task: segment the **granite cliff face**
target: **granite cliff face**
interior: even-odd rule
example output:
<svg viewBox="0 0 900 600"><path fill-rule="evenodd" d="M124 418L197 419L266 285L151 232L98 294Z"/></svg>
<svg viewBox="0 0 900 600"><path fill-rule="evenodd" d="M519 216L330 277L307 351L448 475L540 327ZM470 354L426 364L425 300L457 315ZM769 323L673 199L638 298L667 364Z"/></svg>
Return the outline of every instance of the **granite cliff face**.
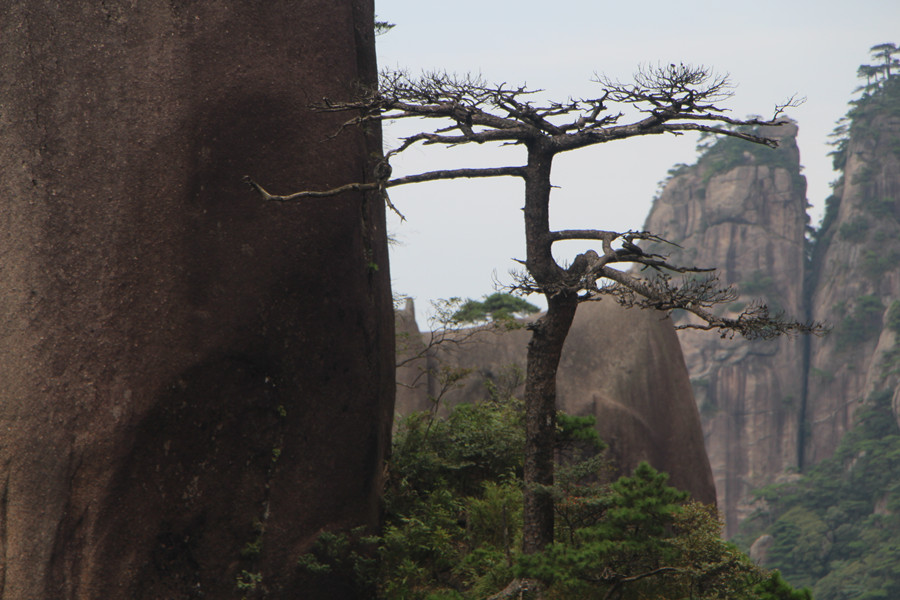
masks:
<svg viewBox="0 0 900 600"><path fill-rule="evenodd" d="M678 166L654 204L644 228L680 245L681 249L657 245L651 250L672 255L673 262L700 267L718 266L721 284L739 286L741 297L723 309L735 316L752 301L764 301L772 308L802 318L805 313L803 283L805 276L806 184L799 172L799 153L796 146L797 126L790 124L762 132L780 140L780 148L773 150L729 138L718 140L693 167ZM709 332L681 331L679 336L698 404L721 509L726 517L726 531L730 533L751 508L746 500L749 491L797 468L800 457L800 439L803 405L803 342L796 339L748 342L740 339L723 339Z"/></svg>
<svg viewBox="0 0 900 600"><path fill-rule="evenodd" d="M893 395L894 414L900 419L900 368L900 216L900 86L893 77L882 89L852 109L849 132L836 153L836 161L844 170L829 201L813 260L813 286L811 290L811 313L813 318L831 323L834 328L832 335L811 341L808 401L806 415L809 432L805 447L807 459L814 463L831 455L858 408L870 394L887 392Z"/></svg>
<svg viewBox="0 0 900 600"><path fill-rule="evenodd" d="M723 283L738 285L742 297L724 309L735 314L755 298L800 320L815 320L833 326L830 336L751 342L683 331L679 335L699 406L719 499L729 535L752 508L751 489L786 478L830 456L852 422L855 411L873 393L892 394L896 415L900 406L897 390L900 370L900 134L900 95L895 84L851 110L850 130L835 156L843 172L813 242L805 241L807 226L805 187L795 143L796 127L792 125L764 133L782 138L777 151L724 139L706 150L696 165L676 168L653 207L645 228L683 246L671 253L685 264L719 267ZM659 245L653 251L672 252Z"/></svg>
<svg viewBox="0 0 900 600"><path fill-rule="evenodd" d="M394 386L393 339L383 206L378 199L350 193L321 204L265 205L240 182L249 173L277 192L328 187L365 177L381 147L379 135L347 130L326 144L344 118L309 111L309 98L345 97L376 77L372 1L104 1L8 0L0 3L0 203L0 545L0 599L233 598L260 576L268 598L354 598L345 581L328 581L318 591L301 581L295 562L322 530L377 523L382 459L388 447Z"/></svg>
<svg viewBox="0 0 900 600"><path fill-rule="evenodd" d="M611 300L580 305L563 351L558 376L558 408L577 416L594 415L600 435L610 445L612 457L621 472L630 472L642 459L671 475L670 484L690 492L694 498L707 503L715 502L715 488L704 448L699 418L675 332L670 321L657 312L624 309ZM471 369L471 374L441 396L446 405L485 398L485 378L521 395L529 334L524 328L510 331L463 331L468 338L463 344L444 343L398 369L398 414L432 408L430 399L442 394L441 370ZM408 343L398 342L401 362L423 349L414 324L412 306L409 302L405 310L398 313L398 330Z"/></svg>

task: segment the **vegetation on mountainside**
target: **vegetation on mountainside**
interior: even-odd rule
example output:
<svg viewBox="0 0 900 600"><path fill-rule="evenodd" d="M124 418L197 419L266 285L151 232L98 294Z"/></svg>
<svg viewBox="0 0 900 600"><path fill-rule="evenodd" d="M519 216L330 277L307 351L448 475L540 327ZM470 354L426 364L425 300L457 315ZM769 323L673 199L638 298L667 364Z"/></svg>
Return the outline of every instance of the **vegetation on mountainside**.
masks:
<svg viewBox="0 0 900 600"><path fill-rule="evenodd" d="M770 486L757 493L766 506L745 523L740 539L745 545L763 533L770 533L775 539L766 559L766 566L777 566L793 585L811 586L817 600L869 600L900 597L900 481L896 476L900 469L900 432L891 408L892 390L883 390L871 395L858 413L855 427L845 435L833 457L824 461L794 482Z"/></svg>
<svg viewBox="0 0 900 600"><path fill-rule="evenodd" d="M855 90L862 93L859 97L849 102L850 108L847 113L838 123L831 135L834 149L830 154L835 170L842 170L846 164L850 138L851 124L856 134L878 137L879 131L872 127L871 119L876 115L900 115L900 68L900 52L900 47L890 43L875 45L870 50L873 58L878 62L874 65L860 65L857 76L866 79L866 83ZM891 149L900 154L900 145L894 145Z"/></svg>
<svg viewBox="0 0 900 600"><path fill-rule="evenodd" d="M457 406L445 419L430 413L415 414L403 420L397 433L388 471L385 528L382 536L323 534L311 553L301 557L300 568L309 573L336 574L379 597L406 600L455 600L503 597L502 589L517 578L539 582L544 598L670 598L740 598L748 600L808 600L808 592L794 590L777 575L760 569L720 536L720 524L713 508L686 501L686 494L666 485L667 476L642 463L631 476L609 482L609 466L602 453L605 445L598 439L592 418L560 415L557 421L558 478L549 492L556 500L556 540L542 552L526 555L521 552L523 496L524 421L521 401L491 384L485 402Z"/></svg>
<svg viewBox="0 0 900 600"><path fill-rule="evenodd" d="M704 185L714 176L726 172L736 167L749 164L760 166L783 167L790 173L799 173L801 168L798 162L798 157L789 145L782 144L775 148L737 143L738 139L727 137L718 137L706 135L701 135L697 148L700 155L698 162L702 169ZM743 127L746 133L765 136L768 132L758 127ZM794 183L802 185L802 179L798 176Z"/></svg>
<svg viewBox="0 0 900 600"><path fill-rule="evenodd" d="M845 272L853 267L867 284L861 291L869 292L854 298L848 298L831 307L834 316L836 349L840 351L852 351L861 344L879 339L883 326L882 317L893 299L887 296L884 284L891 280L885 275L894 271L900 262L900 244L896 235L900 229L900 204L891 183L900 152L900 137L890 118L900 116L900 50L895 44L880 44L870 48L875 64L859 66L858 75L866 81L857 90L861 96L849 102L850 108L832 133L834 150L830 153L835 169L841 170L841 176L832 184L835 193L826 200L826 208L820 227L812 233L810 274L823 269L826 253L833 239L854 247L846 255L852 258L853 266L846 262L837 264L836 269ZM845 189L848 184L855 187L843 222L836 226ZM888 350L889 370L896 372L896 359L900 352L895 348ZM845 176L852 139L855 158L848 180Z"/></svg>
<svg viewBox="0 0 900 600"><path fill-rule="evenodd" d="M679 163L669 169L665 178L658 183L658 188L654 200L658 199L665 187L673 178L683 175L694 167L702 177L702 186L695 191L699 194L705 194L706 187L712 177L725 173L736 167L745 165L782 167L794 176L792 180L795 185L803 186L803 180L799 174L802 169L798 161L799 157L789 145L781 144L775 148L771 147L742 143L739 138L724 137L701 133L697 145L698 159L694 165ZM758 126L737 126L735 130L752 135L763 136L772 132Z"/></svg>
<svg viewBox="0 0 900 600"><path fill-rule="evenodd" d="M843 302L834 307L835 315L843 318L835 327L836 345L837 350L845 350L877 337L882 327L882 316L885 308L880 297L875 295L864 295L856 298L853 302L851 311Z"/></svg>
<svg viewBox="0 0 900 600"><path fill-rule="evenodd" d="M833 193L825 202L825 210L819 227L811 232L814 257L822 256L835 233L832 229L838 214L842 192L845 182L843 172L846 166L850 148L851 134L857 139L866 139L878 145L884 131L873 122L877 117L900 116L900 47L891 43L874 45L870 50L875 64L859 66L858 76L867 82L856 89L860 96L850 101L848 113L839 120L831 135L833 150L829 153L834 169L843 173L832 185ZM852 183L866 185L862 204L867 216L861 215L841 225L838 234L842 240L860 244L876 241L879 245L895 235L884 228L897 223L895 215L895 198L882 197L870 186L876 178L875 166L869 163L856 173ZM877 256L869 251L864 268L871 277L879 276L900 259L900 250L894 249ZM883 147L893 154L900 155L900 138L887 139Z"/></svg>

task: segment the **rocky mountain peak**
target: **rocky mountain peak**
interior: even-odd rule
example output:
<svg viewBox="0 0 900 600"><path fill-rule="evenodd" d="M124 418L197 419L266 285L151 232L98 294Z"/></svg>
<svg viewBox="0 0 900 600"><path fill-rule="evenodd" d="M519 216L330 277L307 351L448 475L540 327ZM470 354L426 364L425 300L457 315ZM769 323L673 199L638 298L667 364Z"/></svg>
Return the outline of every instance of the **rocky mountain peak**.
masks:
<svg viewBox="0 0 900 600"><path fill-rule="evenodd" d="M805 277L806 183L800 172L796 124L790 123L760 133L778 138L780 147L774 149L724 137L701 146L703 152L696 165L676 167L655 202L644 228L678 244L680 248L657 246L652 251L669 254L683 265L718 268L721 283L737 286L741 293L735 302L719 309L737 315L752 302L766 303L771 309L800 317L804 316L803 282ZM771 473L784 473L798 466L803 386L797 372L804 359L803 344L791 339L752 342L736 339L725 339L703 332L681 331L679 336L702 418L707 449L716 482L719 505L725 514L727 531L733 532L740 520L752 510L749 491L770 481Z"/></svg>
<svg viewBox="0 0 900 600"><path fill-rule="evenodd" d="M761 302L798 320L816 320L833 326L832 334L824 337L755 342L723 339L684 330L679 335L701 413L707 446L729 535L754 508L750 490L787 478L830 456L852 423L855 411L872 393L892 393L896 415L900 404L896 389L900 375L900 291L900 87L893 78L869 90L853 105L834 154L836 166L842 169L821 227L810 242L805 188L796 143L798 127L793 122L760 133L779 139L775 150L727 137L701 144L702 154L695 165L673 168L644 226L681 247L654 246L653 252L668 252L685 265L718 267L721 282L738 287L741 297L721 310L737 315L751 302Z"/></svg>

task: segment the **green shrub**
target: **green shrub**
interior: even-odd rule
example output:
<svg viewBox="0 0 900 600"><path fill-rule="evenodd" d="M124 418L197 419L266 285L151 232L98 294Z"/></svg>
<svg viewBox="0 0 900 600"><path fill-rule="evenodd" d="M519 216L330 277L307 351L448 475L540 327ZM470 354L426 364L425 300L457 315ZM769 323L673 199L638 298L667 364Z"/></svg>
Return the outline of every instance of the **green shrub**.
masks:
<svg viewBox="0 0 900 600"><path fill-rule="evenodd" d="M856 299L852 312L846 314L841 322L835 330L837 348L841 350L870 340L880 332L884 307L880 297L873 295L864 295Z"/></svg>
<svg viewBox="0 0 900 600"><path fill-rule="evenodd" d="M787 580L794 584L812 585L816 600L900 598L900 511L890 507L900 508L900 487L895 476L900 470L900 432L891 407L893 390L885 389L870 395L856 414L855 425L844 437L832 457L821 462L797 481L770 486L756 493L767 502L768 516L760 514L743 525L751 529L763 520L769 523L748 536L749 540L767 531L776 539L768 553L766 566L779 568ZM879 502L888 509L875 511Z"/></svg>
<svg viewBox="0 0 900 600"><path fill-rule="evenodd" d="M475 323L489 321L510 321L517 317L528 315L538 312L539 308L523 299L510 294L498 292L485 297L482 301L467 299L452 316L453 323Z"/></svg>
<svg viewBox="0 0 900 600"><path fill-rule="evenodd" d="M860 170L855 173L851 179L851 183L854 185L865 185L869 184L873 181L875 174L874 167L870 164L866 163Z"/></svg>
<svg viewBox="0 0 900 600"><path fill-rule="evenodd" d="M775 281L768 272L762 271L753 271L746 280L740 283L738 287L742 294L754 296L764 296L775 289Z"/></svg>
<svg viewBox="0 0 900 600"><path fill-rule="evenodd" d="M617 598L718 598L722 597L761 598L754 589L770 577L720 537L721 526L714 509L686 501L686 494L667 485L667 477L643 462L632 475L608 483L608 463L600 452L606 447L597 436L593 418L558 414L556 483L548 492L555 498L556 542L539 555L520 555L522 520L521 463L521 452L522 434L509 435L509 431L523 429L520 401L495 394L491 403L457 406L447 418L409 417L401 425L395 441L386 500L387 524L379 550L380 562L379 588L383 597L410 599L447 598L471 599L489 597L507 585L514 576L535 578L543 583L545 599L602 598L613 592ZM480 478L479 490L456 476L460 472L478 473ZM493 454L516 458L498 462Z"/></svg>
<svg viewBox="0 0 900 600"><path fill-rule="evenodd" d="M896 300L893 301L888 309L887 316L887 327L896 333L900 333L900 301Z"/></svg>
<svg viewBox="0 0 900 600"><path fill-rule="evenodd" d="M742 598L746 600L766 598L809 599L808 592L798 592L782 580L771 581L777 576L761 570L735 547L721 538L721 525L714 508L691 502L685 503L683 494L666 485L666 478L643 462L630 477L623 477L613 485L604 497L604 512L593 525L580 529L572 541L560 540L538 554L520 557L518 575L539 579L545 586L546 599L637 598L682 599Z"/></svg>
<svg viewBox="0 0 900 600"><path fill-rule="evenodd" d="M889 271L895 269L900 263L900 250L894 249L888 250L882 249L880 250L865 250L863 254L861 267L864 274L873 278L878 277Z"/></svg>
<svg viewBox="0 0 900 600"><path fill-rule="evenodd" d="M800 166L794 154L789 150L790 144L781 144L777 149L762 145L748 144L738 138L726 136L711 137L707 136L702 136L697 150L702 153L699 163L703 169L703 177L702 184L704 188L713 176L724 173L738 166L745 165L755 165L785 168L788 172L799 174ZM758 128L746 127L742 131L754 134L759 134ZM798 176L794 178L794 185L802 185L802 177Z"/></svg>
<svg viewBox="0 0 900 600"><path fill-rule="evenodd" d="M840 228L839 234L842 239L852 242L861 242L866 239L869 226L868 220L862 216L858 216L850 221L843 223Z"/></svg>
<svg viewBox="0 0 900 600"><path fill-rule="evenodd" d="M643 462L632 475L611 481L593 418L558 415L556 482L548 491L555 499L557 541L540 554L521 556L523 497L521 479L524 437L521 401L493 390L491 400L475 405L459 405L444 419L430 413L412 415L401 422L395 436L385 495L385 523L382 535L366 537L362 531L322 534L310 552L301 557L297 567L308 576L338 576L366 597L406 600L470 600L487 598L505 587L517 575L540 580L546 600L576 598L664 599L772 598L754 590L770 577L720 537L721 526L714 508L686 502L686 493L667 486L667 477ZM256 583L248 576L239 583L248 587Z"/></svg>
<svg viewBox="0 0 900 600"><path fill-rule="evenodd" d="M829 383L835 380L835 375L831 372L820 369L816 367L812 367L809 372L815 377L826 383Z"/></svg>
<svg viewBox="0 0 900 600"><path fill-rule="evenodd" d="M893 198L887 197L876 198L874 197L866 196L861 203L862 207L869 213L879 219L892 216L894 215L894 210L895 202Z"/></svg>

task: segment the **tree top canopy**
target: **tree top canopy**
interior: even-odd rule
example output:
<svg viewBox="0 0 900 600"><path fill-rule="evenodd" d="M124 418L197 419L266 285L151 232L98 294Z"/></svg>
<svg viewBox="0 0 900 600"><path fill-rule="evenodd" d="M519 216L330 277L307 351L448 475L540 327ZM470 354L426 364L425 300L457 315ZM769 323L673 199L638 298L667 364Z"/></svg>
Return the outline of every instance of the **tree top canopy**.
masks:
<svg viewBox="0 0 900 600"><path fill-rule="evenodd" d="M338 102L325 97L317 106L321 111L353 113L342 127L355 127L371 121L417 118L423 127L387 152L374 171L374 181L347 184L324 192L306 191L284 196L271 195L254 182L248 181L266 200L287 201L338 194L345 191L380 190L389 208L396 210L386 193L387 188L414 183L461 178L515 176L525 181L526 261L520 261L527 268L507 290L522 293L542 293L549 299L566 295L583 301L607 294L627 306L654 308L667 312L679 308L700 317L703 323L682 326L766 338L788 333L818 331L813 325L782 320L781 315L771 315L765 306L753 306L735 319L715 314L710 309L734 296L734 290L719 287L716 279L688 277L677 283L671 274L694 274L712 269L672 264L666 256L646 253L637 245L641 241L667 242L650 232L620 232L590 229L552 231L549 224L550 172L554 155L601 143L641 136L692 131L729 137L777 148L778 140L767 136L765 128L789 123L784 111L803 102L793 97L774 107L772 118L734 118L718 102L732 95L728 77L703 66L670 63L639 67L631 82L623 83L605 76L594 77L601 93L593 97L556 101L543 99L540 90L486 82L479 76L429 72L414 78L404 71L383 72L377 89L361 89L355 98ZM390 159L417 144L451 146L487 142L525 147L528 161L523 165L445 169L392 178ZM600 247L578 255L567 267L557 263L551 252L552 245L564 240L593 240ZM612 263L628 263L652 269L647 277L613 268Z"/></svg>
<svg viewBox="0 0 900 600"><path fill-rule="evenodd" d="M487 296L481 301L467 299L453 315L452 319L456 322L463 323L476 323L486 321L504 321L538 312L541 309L521 298L507 293L497 292Z"/></svg>
<svg viewBox="0 0 900 600"><path fill-rule="evenodd" d="M541 100L541 90L503 83L492 84L475 75L460 76L438 71L424 73L415 78L405 71L386 71L381 74L378 90L365 90L361 98L347 102L323 101L321 108L328 110L361 110L362 114L347 124L376 119L400 119L412 117L443 118L455 123L405 138L401 146L388 152L388 158L419 142L426 144L449 144L495 142L526 143L543 137L552 140L553 152L562 152L598 143L639 135L704 131L743 138L753 142L775 145L765 137L728 129L723 125L778 125L785 108L799 104L795 98L776 106L772 119L735 119L716 103L731 96L732 87L726 75L717 74L707 67L671 63L666 65L645 65L636 72L631 83L623 83L603 75L593 78L600 86L600 95L588 98L570 98L564 101ZM626 123L626 112L610 110L615 105L635 109L640 117Z"/></svg>

